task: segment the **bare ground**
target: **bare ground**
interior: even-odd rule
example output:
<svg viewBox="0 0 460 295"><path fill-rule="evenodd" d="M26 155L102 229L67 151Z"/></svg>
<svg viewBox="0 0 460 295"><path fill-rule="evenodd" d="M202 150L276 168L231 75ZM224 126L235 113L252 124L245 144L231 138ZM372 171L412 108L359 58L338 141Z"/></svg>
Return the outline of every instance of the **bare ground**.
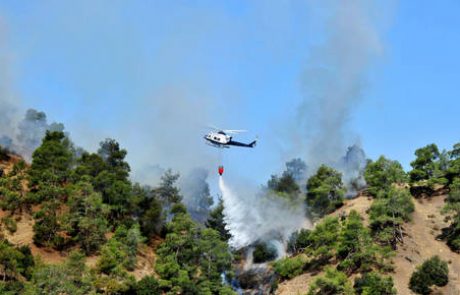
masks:
<svg viewBox="0 0 460 295"><path fill-rule="evenodd" d="M427 199L417 200L414 199L415 206L415 210L412 221L405 225L406 236L404 242L397 250L394 260L395 271L391 274L394 280L395 286L399 294L405 295L414 294L408 287L410 277L416 266L432 256L437 255L449 263L449 284L442 288L434 289L434 294L460 295L460 255L451 251L443 241L436 240L436 236L440 233L441 229L447 225L444 221L444 217L439 213L444 204L445 194ZM309 284L317 275L313 277L310 273L306 273L289 280L285 281L279 284L276 294L283 295L291 295L306 294L308 290ZM348 201L341 209L331 214L335 216L355 210L362 215L366 224L368 223L368 216L367 211L373 201L364 196L359 197Z"/></svg>

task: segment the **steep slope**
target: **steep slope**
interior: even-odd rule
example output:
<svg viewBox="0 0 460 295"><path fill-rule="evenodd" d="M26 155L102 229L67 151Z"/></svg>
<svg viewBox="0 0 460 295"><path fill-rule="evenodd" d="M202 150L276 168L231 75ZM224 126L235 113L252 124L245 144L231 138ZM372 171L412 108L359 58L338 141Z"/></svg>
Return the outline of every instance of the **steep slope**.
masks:
<svg viewBox="0 0 460 295"><path fill-rule="evenodd" d="M460 255L453 252L449 249L443 241L436 240L436 236L439 234L441 229L447 225L444 221L440 211L444 204L445 195L439 195L426 199L414 200L415 206L415 210L412 221L405 226L406 236L403 244L398 249L394 258L395 271L391 274L393 278L398 293L403 295L414 294L408 287L410 277L416 266L422 263L426 259L436 254L449 263L449 284L445 287L436 289L435 293L439 294L456 295L460 294ZM289 295L306 294L308 290L309 284L318 274L312 274L306 273L289 280L280 283L276 293L280 295ZM343 212L347 213L354 209L362 215L366 224L368 221L368 215L366 211L370 206L372 201L364 196L360 196L352 200L348 200L343 208L331 214L338 216Z"/></svg>
<svg viewBox="0 0 460 295"><path fill-rule="evenodd" d="M438 255L444 260L449 262L449 284L443 288L438 290L443 294L448 294L455 295L460 294L460 255L453 252L448 248L445 242L436 240L436 236L439 235L441 229L447 225L443 220L443 216L440 213L440 209L443 208L445 196L441 195L415 201L415 210L412 221L406 228L407 237L405 239L405 244L400 247L394 260L395 264L395 273L393 277L399 295L413 294L408 287L410 277L416 266L420 264L426 259L434 255Z"/></svg>

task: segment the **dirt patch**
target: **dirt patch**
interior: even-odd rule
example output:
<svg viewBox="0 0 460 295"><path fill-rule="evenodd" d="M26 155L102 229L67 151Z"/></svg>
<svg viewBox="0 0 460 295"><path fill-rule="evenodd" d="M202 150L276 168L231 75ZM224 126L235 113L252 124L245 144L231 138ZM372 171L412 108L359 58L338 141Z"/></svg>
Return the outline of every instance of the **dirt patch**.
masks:
<svg viewBox="0 0 460 295"><path fill-rule="evenodd" d="M404 245L400 246L394 259L395 265L395 272L393 275L394 282L399 294L414 294L408 287L410 277L417 266L430 257L436 255L440 256L444 260L449 262L449 284L439 290L442 294L451 295L460 295L460 255L453 252L446 246L445 242L436 240L436 236L440 234L440 230L447 225L444 221L440 211L444 204L445 196L441 195L426 199L422 199L414 200L415 206L415 211L413 214L413 220L404 227L407 234Z"/></svg>

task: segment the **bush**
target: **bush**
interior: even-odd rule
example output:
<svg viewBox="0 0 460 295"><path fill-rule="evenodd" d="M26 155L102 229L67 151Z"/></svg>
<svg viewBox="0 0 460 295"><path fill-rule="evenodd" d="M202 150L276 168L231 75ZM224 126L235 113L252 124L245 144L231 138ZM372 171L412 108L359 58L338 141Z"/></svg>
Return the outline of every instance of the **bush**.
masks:
<svg viewBox="0 0 460 295"><path fill-rule="evenodd" d="M274 266L275 272L279 274L283 279L290 279L301 274L302 273L305 262L302 256L298 256L294 257L287 257L279 260L275 262L273 266Z"/></svg>
<svg viewBox="0 0 460 295"><path fill-rule="evenodd" d="M342 177L341 173L329 167L322 165L314 175L308 179L307 186L307 194L306 198L307 204L311 209L314 214L320 217L332 212L343 205L343 199L345 192L345 188L342 182Z"/></svg>
<svg viewBox="0 0 460 295"><path fill-rule="evenodd" d="M253 254L253 259L254 263L261 263L274 260L277 256L277 252L275 247L271 245L269 245L265 243L260 243L255 246L255 248Z"/></svg>
<svg viewBox="0 0 460 295"><path fill-rule="evenodd" d="M16 232L17 230L17 226L16 222L12 217L8 216L9 217L3 217L1 220L1 221L5 226L8 231L12 234Z"/></svg>
<svg viewBox="0 0 460 295"><path fill-rule="evenodd" d="M376 295L395 295L397 294L396 290L393 285L393 281L390 276L386 277L382 276L374 272L370 272L372 273L367 273L360 277L356 279L354 284L354 288L357 294Z"/></svg>
<svg viewBox="0 0 460 295"><path fill-rule="evenodd" d="M345 274L332 268L326 268L326 274L315 279L309 288L308 295L338 294L349 295L355 294L352 287Z"/></svg>
<svg viewBox="0 0 460 295"><path fill-rule="evenodd" d="M161 294L160 287L158 281L152 276L145 276L138 282L137 283L135 288L136 290L136 294L139 295L157 295Z"/></svg>
<svg viewBox="0 0 460 295"><path fill-rule="evenodd" d="M288 250L292 253L299 253L305 249L309 244L310 242L309 238L310 236L311 230L306 229L302 229L292 234L288 242Z"/></svg>
<svg viewBox="0 0 460 295"><path fill-rule="evenodd" d="M383 155L377 161L373 162L369 162L366 168L364 173L366 182L368 186L368 192L375 197L378 197L386 191L390 189L391 185L395 183L402 183L407 181L407 176L399 162L386 159Z"/></svg>
<svg viewBox="0 0 460 295"><path fill-rule="evenodd" d="M418 294L429 294L432 292L431 288L433 285L441 287L447 285L448 281L448 267L447 262L443 261L437 256L433 256L416 269L412 275L409 284L409 288L413 291Z"/></svg>

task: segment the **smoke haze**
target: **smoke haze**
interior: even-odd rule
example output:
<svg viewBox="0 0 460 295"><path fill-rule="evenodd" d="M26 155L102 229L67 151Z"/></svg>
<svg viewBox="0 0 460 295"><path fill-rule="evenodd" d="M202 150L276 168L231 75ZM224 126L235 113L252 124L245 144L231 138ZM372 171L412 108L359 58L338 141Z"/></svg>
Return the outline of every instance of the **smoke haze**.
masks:
<svg viewBox="0 0 460 295"><path fill-rule="evenodd" d="M382 51L382 45L375 26L372 22L372 4L368 1L358 0L350 1L325 1L323 8L327 7L328 15L324 27L325 40L311 48L306 69L303 76L303 90L304 98L298 110L298 122L302 128L300 149L304 155L309 167L315 169L321 164L333 164L344 154L346 145L350 143L352 133L349 129L348 123L357 104L363 99L367 81L368 72L370 67ZM311 10L318 11L317 2L310 4Z"/></svg>

